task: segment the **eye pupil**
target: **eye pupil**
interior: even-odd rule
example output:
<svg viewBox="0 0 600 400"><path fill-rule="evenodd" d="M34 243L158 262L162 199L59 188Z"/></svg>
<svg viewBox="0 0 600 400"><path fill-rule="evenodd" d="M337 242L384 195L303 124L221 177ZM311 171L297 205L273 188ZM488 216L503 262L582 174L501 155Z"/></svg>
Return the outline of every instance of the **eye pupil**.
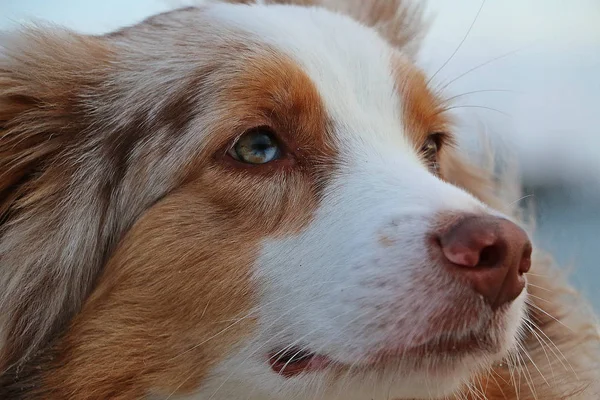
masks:
<svg viewBox="0 0 600 400"><path fill-rule="evenodd" d="M242 135L236 143L230 153L233 158L239 161L249 164L265 164L278 158L280 153L279 147L271 131L267 128L255 128Z"/></svg>

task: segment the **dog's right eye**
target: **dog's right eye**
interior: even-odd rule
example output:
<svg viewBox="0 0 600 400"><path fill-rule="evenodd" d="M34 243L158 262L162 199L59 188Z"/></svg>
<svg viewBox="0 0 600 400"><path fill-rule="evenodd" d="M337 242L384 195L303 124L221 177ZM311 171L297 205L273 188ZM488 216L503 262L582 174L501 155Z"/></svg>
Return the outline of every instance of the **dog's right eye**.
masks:
<svg viewBox="0 0 600 400"><path fill-rule="evenodd" d="M234 159L243 163L258 165L267 163L278 159L281 155L281 149L271 129L267 127L258 127L250 130L243 134L235 143L228 153Z"/></svg>
<svg viewBox="0 0 600 400"><path fill-rule="evenodd" d="M438 156L441 149L444 144L447 134L438 132L430 134L424 143L421 149L423 156L427 162L429 167L434 173L438 173L439 167L438 160Z"/></svg>

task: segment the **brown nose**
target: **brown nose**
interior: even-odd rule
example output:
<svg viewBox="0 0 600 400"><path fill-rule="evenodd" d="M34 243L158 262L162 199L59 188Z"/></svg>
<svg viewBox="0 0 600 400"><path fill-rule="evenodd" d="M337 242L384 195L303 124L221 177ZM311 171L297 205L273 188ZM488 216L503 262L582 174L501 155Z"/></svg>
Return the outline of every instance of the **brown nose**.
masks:
<svg viewBox="0 0 600 400"><path fill-rule="evenodd" d="M530 270L532 247L527 234L517 225L505 219L491 216L468 216L461 219L439 236L439 242L444 256L449 263L450 268L469 282L476 292L481 294L494 310L512 301L521 293L525 285L523 274Z"/></svg>

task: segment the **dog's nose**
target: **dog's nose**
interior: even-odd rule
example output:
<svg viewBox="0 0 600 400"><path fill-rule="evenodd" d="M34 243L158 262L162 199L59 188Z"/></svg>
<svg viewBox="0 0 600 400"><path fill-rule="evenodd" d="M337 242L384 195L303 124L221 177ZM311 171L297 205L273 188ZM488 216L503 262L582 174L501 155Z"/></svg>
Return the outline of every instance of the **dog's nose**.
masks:
<svg viewBox="0 0 600 400"><path fill-rule="evenodd" d="M437 239L449 267L464 279L495 309L514 300L522 291L525 285L524 273L528 272L531 264L531 257L532 247L527 234L517 225L506 219L490 216L477 216L473 215L461 218L442 233Z"/></svg>

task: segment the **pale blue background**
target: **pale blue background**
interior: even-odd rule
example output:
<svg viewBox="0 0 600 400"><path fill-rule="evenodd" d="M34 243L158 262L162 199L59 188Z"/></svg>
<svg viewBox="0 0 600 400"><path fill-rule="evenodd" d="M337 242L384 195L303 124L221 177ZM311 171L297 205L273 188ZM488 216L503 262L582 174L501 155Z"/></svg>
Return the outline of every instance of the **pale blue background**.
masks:
<svg viewBox="0 0 600 400"><path fill-rule="evenodd" d="M460 126L465 136L483 132L513 152L522 167L529 188L525 194L533 194L538 206L538 228L536 241L550 250L564 265L576 267L572 279L593 301L600 311L600 266L598 260L600 242L600 0L487 0L469 36L453 59L436 77L435 82L442 83L476 66L508 52L520 50L472 72L457 81L448 88L449 95L479 90L500 89L515 92L484 92L462 97L458 105L493 107L511 116L472 107L456 110L464 122ZM9 28L34 19L47 20L89 33L105 32L137 21L150 14L191 1L131 0L0 0L0 28ZM419 61L427 71L434 72L445 62L464 36L481 4L480 0L431 0L427 15L437 15Z"/></svg>

